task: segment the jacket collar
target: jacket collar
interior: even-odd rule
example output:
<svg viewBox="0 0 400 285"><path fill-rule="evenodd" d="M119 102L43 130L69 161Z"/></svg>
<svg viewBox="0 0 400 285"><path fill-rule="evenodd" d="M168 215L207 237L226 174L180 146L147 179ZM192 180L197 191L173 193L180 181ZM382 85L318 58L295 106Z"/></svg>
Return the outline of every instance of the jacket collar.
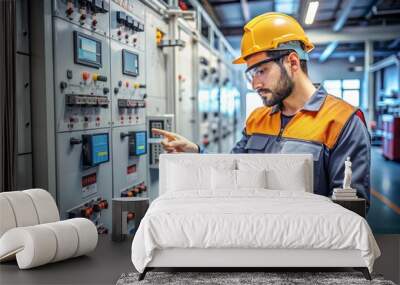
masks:
<svg viewBox="0 0 400 285"><path fill-rule="evenodd" d="M306 103L301 110L316 112L318 112L321 108L321 107L324 102L327 95L326 90L321 86L320 86ZM272 107L270 114L271 116L281 110L281 104L277 104Z"/></svg>

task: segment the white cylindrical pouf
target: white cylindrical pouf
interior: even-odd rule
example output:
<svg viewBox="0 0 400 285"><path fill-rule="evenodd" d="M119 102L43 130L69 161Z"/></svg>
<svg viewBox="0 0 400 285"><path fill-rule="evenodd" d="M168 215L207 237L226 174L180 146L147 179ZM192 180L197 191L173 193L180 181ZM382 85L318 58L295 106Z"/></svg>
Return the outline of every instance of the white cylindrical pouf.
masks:
<svg viewBox="0 0 400 285"><path fill-rule="evenodd" d="M39 266L51 262L56 254L57 243L55 234L52 230L42 225L35 225L37 226L20 227L12 229L5 233L0 240L0 252L10 254L16 254L17 263L20 269L27 269Z"/></svg>
<svg viewBox="0 0 400 285"><path fill-rule="evenodd" d="M78 234L78 249L74 256L75 257L85 254L92 251L96 248L98 240L98 235L97 230L95 224L91 221L85 218L73 218L75 219L64 220L74 226Z"/></svg>
<svg viewBox="0 0 400 285"><path fill-rule="evenodd" d="M53 198L49 192L42 189L31 189L23 191L23 192L29 195L33 202L36 209L38 215L39 223L40 224L55 222L60 220L59 213L55 202Z"/></svg>
<svg viewBox="0 0 400 285"><path fill-rule="evenodd" d="M15 228L16 226L16 222L14 213L10 203L7 198L2 195L4 193L0 193L0 238L6 232L10 229Z"/></svg>
<svg viewBox="0 0 400 285"><path fill-rule="evenodd" d="M13 210L15 217L17 227L22 227L36 225L39 223L37 212L32 200L29 195L21 191L15 191L11 192L2 192L3 197L7 198Z"/></svg>
<svg viewBox="0 0 400 285"><path fill-rule="evenodd" d="M70 223L66 221L61 221L57 222L41 225L48 228L52 230L56 236L57 248L55 256L51 262L55 262L70 258L74 256L78 249L78 234L74 226Z"/></svg>

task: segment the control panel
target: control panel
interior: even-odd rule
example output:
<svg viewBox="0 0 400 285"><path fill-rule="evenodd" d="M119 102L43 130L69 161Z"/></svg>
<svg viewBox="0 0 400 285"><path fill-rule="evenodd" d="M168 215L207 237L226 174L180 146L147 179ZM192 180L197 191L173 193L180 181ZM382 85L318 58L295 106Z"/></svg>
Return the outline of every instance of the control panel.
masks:
<svg viewBox="0 0 400 285"><path fill-rule="evenodd" d="M146 79L145 64L146 60L145 53L145 46L144 5L139 1L112 1L110 13L110 28L111 68L112 72L111 81L112 105L113 123L114 127L119 126L140 125L145 123L147 93L146 92Z"/></svg>
<svg viewBox="0 0 400 285"><path fill-rule="evenodd" d="M87 217L94 221L97 225L109 229L111 226L111 212L107 210L106 201L111 201L112 197L112 164L111 145L110 141L111 137L111 132L109 128L98 129L79 131L58 132L56 137L57 145L57 173L57 197L59 201L60 216L63 219L75 216L83 217Z"/></svg>
<svg viewBox="0 0 400 285"><path fill-rule="evenodd" d="M129 138L129 155L134 156L139 156L143 155L147 153L147 133L144 131L141 131L137 132L131 132Z"/></svg>
<svg viewBox="0 0 400 285"><path fill-rule="evenodd" d="M101 134L82 135L82 149L83 165L86 167L94 167L98 165L109 161L110 157L109 146L109 138L108 133L99 133Z"/></svg>
<svg viewBox="0 0 400 285"><path fill-rule="evenodd" d="M96 225L99 234L107 234L109 230L107 226L104 225L101 221L101 217L104 213L109 207L108 201L100 197L96 197L67 211L67 218L74 218L81 217L89 219Z"/></svg>
<svg viewBox="0 0 400 285"><path fill-rule="evenodd" d="M54 16L59 17L67 21L85 29L104 36L109 36L109 20L110 0L54 0L54 13L53 11Z"/></svg>
<svg viewBox="0 0 400 285"><path fill-rule="evenodd" d="M55 32L54 37L55 90L56 112L57 123L56 127L57 131L70 131L101 128L110 127L111 123L110 84L109 56L109 47L107 39L96 34L70 24L62 19L55 18L54 23Z"/></svg>
<svg viewBox="0 0 400 285"><path fill-rule="evenodd" d="M130 3L119 5L117 3L111 2L110 35L111 39L115 40L128 46L144 51L145 47L145 38L144 34L145 30L144 13L140 11L144 11L143 4L138 1L130 1Z"/></svg>
<svg viewBox="0 0 400 285"><path fill-rule="evenodd" d="M84 217L94 220L100 232L107 232L111 225L112 218L108 203L112 199L152 199L157 197L159 156L164 151L160 143L164 138L151 132L152 127L179 133L206 146L211 151L219 152L218 146L228 141L232 133L230 90L227 81L230 76L225 68L221 73L221 56L205 42L197 40L193 18L187 13L177 13L178 21L170 21L171 11L158 10L154 1L123 0L52 0L52 42L47 44L52 45L53 82L51 92L45 87L47 94L54 94L55 119L56 181L61 218ZM138 212L129 210L120 215L126 226L121 232L133 233ZM162 115L172 109L176 114ZM220 114L221 106L226 109L226 114ZM221 86L225 86L226 92L221 92Z"/></svg>
<svg viewBox="0 0 400 285"><path fill-rule="evenodd" d="M145 57L144 52L130 47L113 40L111 40L111 67L113 71L111 78L113 120L115 126L121 126L145 124L146 104L146 100L147 96L146 92L145 61Z"/></svg>
<svg viewBox="0 0 400 285"><path fill-rule="evenodd" d="M145 184L145 182L141 182L137 184L129 187L128 188L121 191L120 196L123 197L139 197L146 196L147 187Z"/></svg>
<svg viewBox="0 0 400 285"><path fill-rule="evenodd" d="M147 126L149 137L148 136L149 152L149 168L158 168L159 162L159 157L162 152L163 154L163 149L160 143L163 139L163 137L159 135L152 133L151 129L155 128L165 130L171 132L175 131L173 130L174 123L174 114L165 114L167 115L155 116L147 116Z"/></svg>
<svg viewBox="0 0 400 285"><path fill-rule="evenodd" d="M114 198L139 196L143 197L147 197L147 133L145 130L145 125L133 125L131 126L121 126L113 128L113 178Z"/></svg>

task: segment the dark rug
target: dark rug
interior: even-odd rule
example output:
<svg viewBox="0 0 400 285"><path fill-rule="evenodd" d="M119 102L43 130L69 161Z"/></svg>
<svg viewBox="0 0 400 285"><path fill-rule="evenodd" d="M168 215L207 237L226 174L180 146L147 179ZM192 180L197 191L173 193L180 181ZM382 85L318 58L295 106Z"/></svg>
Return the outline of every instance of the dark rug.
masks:
<svg viewBox="0 0 400 285"><path fill-rule="evenodd" d="M220 284L224 285L239 284L316 284L340 285L355 284L373 284L396 285L391 281L386 280L380 275L372 275L372 281L366 280L361 272L151 272L147 273L144 280L138 281L139 273L132 273L122 274L116 285L151 284L155 284L159 285L166 284L177 284L181 285L192 284L211 284L215 285Z"/></svg>

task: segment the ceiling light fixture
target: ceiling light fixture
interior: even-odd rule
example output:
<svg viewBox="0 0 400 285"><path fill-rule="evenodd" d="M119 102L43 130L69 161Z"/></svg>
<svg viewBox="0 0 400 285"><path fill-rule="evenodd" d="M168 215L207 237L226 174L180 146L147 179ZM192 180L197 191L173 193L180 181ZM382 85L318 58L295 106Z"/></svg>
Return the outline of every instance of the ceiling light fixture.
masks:
<svg viewBox="0 0 400 285"><path fill-rule="evenodd" d="M313 2L309 2L309 3L306 15L305 21L304 21L306 25L311 25L314 21L319 4L319 1L311 1Z"/></svg>

